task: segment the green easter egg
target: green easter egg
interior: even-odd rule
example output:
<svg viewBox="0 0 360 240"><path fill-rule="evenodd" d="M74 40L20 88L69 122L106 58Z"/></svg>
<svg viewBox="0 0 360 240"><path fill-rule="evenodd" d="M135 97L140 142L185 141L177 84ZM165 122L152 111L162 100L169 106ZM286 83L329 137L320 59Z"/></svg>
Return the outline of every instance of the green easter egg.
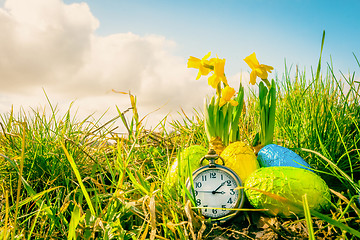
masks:
<svg viewBox="0 0 360 240"><path fill-rule="evenodd" d="M189 172L191 173L190 174L195 170L200 167L200 162L201 158L205 156L207 154L207 150L205 147L198 145L192 145L182 151L177 159L173 162L167 175L165 181L166 186L170 187L170 188L174 186L177 181L179 175L181 181L185 183L186 180L189 176Z"/></svg>
<svg viewBox="0 0 360 240"><path fill-rule="evenodd" d="M305 169L292 167L267 167L265 168L261 168L252 173L246 180L244 185L247 198L253 207L260 209L268 209L267 213L272 216L293 217L296 215L300 217L304 216L303 203L303 197L306 193L308 204L310 209L318 211L328 210L331 199L330 191L324 180L319 176L312 172Z"/></svg>

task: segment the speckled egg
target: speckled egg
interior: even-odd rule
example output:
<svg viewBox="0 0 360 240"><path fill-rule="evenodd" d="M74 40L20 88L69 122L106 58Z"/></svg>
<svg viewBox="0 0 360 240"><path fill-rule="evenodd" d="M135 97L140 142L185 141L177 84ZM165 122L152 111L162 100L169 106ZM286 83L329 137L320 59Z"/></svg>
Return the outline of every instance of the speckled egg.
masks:
<svg viewBox="0 0 360 240"><path fill-rule="evenodd" d="M310 165L302 158L297 154L291 150L287 148L274 144L271 144L264 146L258 153L257 159L261 167L287 166L295 167L300 168L306 169L312 171Z"/></svg>
<svg viewBox="0 0 360 240"><path fill-rule="evenodd" d="M266 168L261 168L252 173L246 180L244 185L247 198L253 207L260 209L268 209L267 213L272 216L290 217L299 216L299 217L304 216L302 205L302 198L306 193L307 197L308 203L310 209L318 211L328 210L331 199L330 191L326 183L321 177L310 171L304 169L292 167L268 167ZM295 205L300 206L300 208L296 207Z"/></svg>

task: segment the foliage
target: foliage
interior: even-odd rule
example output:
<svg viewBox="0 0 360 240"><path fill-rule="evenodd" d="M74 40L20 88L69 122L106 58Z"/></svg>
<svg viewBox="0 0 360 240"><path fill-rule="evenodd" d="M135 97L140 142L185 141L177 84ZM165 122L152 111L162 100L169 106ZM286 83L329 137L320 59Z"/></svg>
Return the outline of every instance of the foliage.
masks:
<svg viewBox="0 0 360 240"><path fill-rule="evenodd" d="M325 179L332 190L332 211L323 214L308 210L305 197L304 202L305 218L291 219L268 218L260 213L244 211L232 222L224 226L211 226L195 211L191 211L191 204L186 199L186 189L181 181L172 191L166 188L164 181L171 164L185 147L196 144L208 147L209 143L204 128L203 116L196 112L193 118L181 112L182 120L170 123L170 132L165 118L152 130L147 130L142 126L136 107L136 98L130 94L131 108L123 111L118 108L120 114L104 124L90 116L79 122L70 110L63 116L59 116L58 110L49 103L51 109L50 116L39 110L32 110L29 114L22 110L17 116L12 110L1 116L0 147L0 239L172 239L210 239L221 234L230 238L265 238L270 236L294 239L299 238L333 238L356 239L349 233L358 234L360 211L355 204L358 198L360 169L360 107L359 100L360 83L356 81L355 74L343 75L340 81L329 64L326 75L317 74L308 79L305 72L296 71L295 76L291 78L291 71L286 68L282 79L276 79L277 85L276 119L274 139L278 144L294 149ZM256 95L252 94L247 97L245 114L240 117L239 134L249 142L259 131L259 116L253 113L260 108ZM121 119L128 131L124 136L115 132L117 119ZM133 109L130 122L126 116L129 109Z"/></svg>

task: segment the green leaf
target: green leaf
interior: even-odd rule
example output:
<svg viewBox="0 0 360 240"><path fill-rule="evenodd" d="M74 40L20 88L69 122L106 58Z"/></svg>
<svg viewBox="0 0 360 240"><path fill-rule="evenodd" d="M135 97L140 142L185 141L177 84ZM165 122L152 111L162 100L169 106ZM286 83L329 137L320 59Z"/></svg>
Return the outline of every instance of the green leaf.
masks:
<svg viewBox="0 0 360 240"><path fill-rule="evenodd" d="M206 110L204 111L206 116L205 120L206 122L206 126L208 129L208 137L210 141L211 137L215 135L215 121L216 123L215 114L215 100L214 95L211 99L210 103L207 106L207 102L205 106Z"/></svg>
<svg viewBox="0 0 360 240"><path fill-rule="evenodd" d="M272 82L271 87L268 94L270 102L269 100L269 104L270 103L268 114L268 125L267 125L265 141L264 145L270 144L273 142L273 138L275 125L275 121L276 103L276 87L275 82L273 79Z"/></svg>
<svg viewBox="0 0 360 240"><path fill-rule="evenodd" d="M223 141L223 142L225 146L229 145L230 134L231 124L233 118L232 113L233 115L233 109L234 107L229 103L225 104L228 106L227 109L228 110L224 113L225 115L224 124Z"/></svg>
<svg viewBox="0 0 360 240"><path fill-rule="evenodd" d="M267 87L265 86L263 82L260 82L259 85L259 93L260 107L261 107L265 106L265 102L268 91Z"/></svg>
<svg viewBox="0 0 360 240"><path fill-rule="evenodd" d="M241 83L240 82L239 92L237 97L236 100L238 103L238 105L237 106L233 108L233 118L231 124L230 137L229 141L234 142L238 140L237 138L237 134L239 126L239 120L243 109L244 95L244 89Z"/></svg>
<svg viewBox="0 0 360 240"><path fill-rule="evenodd" d="M219 115L219 125L216 126L216 127L218 131L219 135L216 136L219 136L222 140L225 145L224 140L224 134L226 134L227 130L226 132L227 114L228 104L226 104L220 108Z"/></svg>

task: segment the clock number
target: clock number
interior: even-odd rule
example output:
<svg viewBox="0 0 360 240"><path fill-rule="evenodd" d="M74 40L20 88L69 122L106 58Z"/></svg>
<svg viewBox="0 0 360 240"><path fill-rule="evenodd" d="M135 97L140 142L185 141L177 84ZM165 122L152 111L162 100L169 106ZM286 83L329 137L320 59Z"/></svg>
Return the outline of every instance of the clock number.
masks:
<svg viewBox="0 0 360 240"><path fill-rule="evenodd" d="M210 178L216 178L216 173L215 172L211 172L210 174Z"/></svg>
<svg viewBox="0 0 360 240"><path fill-rule="evenodd" d="M217 209L212 209L212 213L215 214L217 214Z"/></svg>
<svg viewBox="0 0 360 240"><path fill-rule="evenodd" d="M202 183L200 182L195 182L195 188L201 188L202 187Z"/></svg>
<svg viewBox="0 0 360 240"><path fill-rule="evenodd" d="M199 206L201 205L201 199L196 199L196 205Z"/></svg>
<svg viewBox="0 0 360 240"><path fill-rule="evenodd" d="M198 191L195 190L194 193L195 191L195 196L199 195L198 194Z"/></svg>
<svg viewBox="0 0 360 240"><path fill-rule="evenodd" d="M205 208L204 211L205 212L207 212L208 208L207 210L208 205L204 205L203 207Z"/></svg>
<svg viewBox="0 0 360 240"><path fill-rule="evenodd" d="M228 211L226 209L226 205L222 205L222 209L223 207L222 211Z"/></svg>
<svg viewBox="0 0 360 240"><path fill-rule="evenodd" d="M223 179L223 177L222 173L220 177L221 179L222 181Z"/></svg>
<svg viewBox="0 0 360 240"><path fill-rule="evenodd" d="M231 182L232 184L231 180L227 180L227 182L226 180L227 186L231 186Z"/></svg>
<svg viewBox="0 0 360 240"><path fill-rule="evenodd" d="M233 202L231 198L230 197L228 201L227 202L227 203L232 204Z"/></svg>
<svg viewBox="0 0 360 240"><path fill-rule="evenodd" d="M206 181L207 179L206 175L202 175L202 181Z"/></svg>
<svg viewBox="0 0 360 240"><path fill-rule="evenodd" d="M235 195L235 193L234 189L230 189L230 195Z"/></svg>

